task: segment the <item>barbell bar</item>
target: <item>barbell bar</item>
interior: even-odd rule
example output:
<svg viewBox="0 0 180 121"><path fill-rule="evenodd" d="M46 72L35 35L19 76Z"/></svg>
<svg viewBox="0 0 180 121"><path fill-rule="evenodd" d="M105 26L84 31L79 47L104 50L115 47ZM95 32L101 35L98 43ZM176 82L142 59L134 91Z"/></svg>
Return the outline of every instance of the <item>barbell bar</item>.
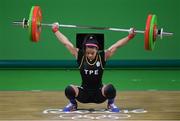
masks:
<svg viewBox="0 0 180 121"><path fill-rule="evenodd" d="M107 30L121 32L128 32L131 30L129 29L122 29L118 28L104 27L87 26L73 25L63 24L59 24L59 27L66 28L72 28L87 29L102 30ZM22 23L24 22L20 21L15 21L14 20L13 25L23 26L21 27L26 28L25 26L28 26ZM163 36L171 36L174 34L171 32L165 32L163 31L161 32ZM42 23L38 26L44 26L51 27L54 25L52 24ZM136 33L144 34L145 31L139 30L135 30ZM161 35L159 34L158 34L159 36ZM26 21L28 21L27 19Z"/></svg>

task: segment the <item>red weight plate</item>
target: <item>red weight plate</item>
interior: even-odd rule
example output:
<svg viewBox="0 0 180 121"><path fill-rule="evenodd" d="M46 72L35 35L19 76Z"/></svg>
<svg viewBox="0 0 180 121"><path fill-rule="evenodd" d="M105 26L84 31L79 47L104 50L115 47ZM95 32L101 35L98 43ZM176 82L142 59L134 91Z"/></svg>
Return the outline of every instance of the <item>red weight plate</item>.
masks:
<svg viewBox="0 0 180 121"><path fill-rule="evenodd" d="M31 22L32 28L32 41L35 42L35 38L36 26L36 18L37 8L38 7L34 6L32 18L32 24Z"/></svg>
<svg viewBox="0 0 180 121"><path fill-rule="evenodd" d="M39 6L35 6L34 9L32 19L32 41L34 42L38 42L40 38L41 30L41 25L40 24L42 20L42 14L41 10Z"/></svg>
<svg viewBox="0 0 180 121"><path fill-rule="evenodd" d="M152 16L153 15L149 14L146 21L146 26L144 34L145 34L144 41L144 46L146 50L150 50L149 45L149 33L150 27Z"/></svg>

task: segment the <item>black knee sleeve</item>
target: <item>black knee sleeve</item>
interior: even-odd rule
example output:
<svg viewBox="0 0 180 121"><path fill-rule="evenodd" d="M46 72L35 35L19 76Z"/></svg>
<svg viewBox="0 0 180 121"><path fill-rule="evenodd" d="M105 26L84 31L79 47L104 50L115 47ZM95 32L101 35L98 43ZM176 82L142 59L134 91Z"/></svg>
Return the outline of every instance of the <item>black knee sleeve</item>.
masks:
<svg viewBox="0 0 180 121"><path fill-rule="evenodd" d="M75 91L72 86L67 86L65 90L65 94L68 99L75 99Z"/></svg>
<svg viewBox="0 0 180 121"><path fill-rule="evenodd" d="M116 90L112 84L109 84L105 87L104 92L104 93L107 98L108 99L112 99L116 97Z"/></svg>

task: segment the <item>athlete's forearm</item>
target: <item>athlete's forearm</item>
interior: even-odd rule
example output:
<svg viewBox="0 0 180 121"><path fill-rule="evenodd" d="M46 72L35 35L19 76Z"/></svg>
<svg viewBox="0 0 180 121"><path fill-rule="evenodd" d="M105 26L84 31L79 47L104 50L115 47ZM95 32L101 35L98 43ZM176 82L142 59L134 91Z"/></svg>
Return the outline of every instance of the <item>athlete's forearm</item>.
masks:
<svg viewBox="0 0 180 121"><path fill-rule="evenodd" d="M74 47L72 43L70 42L68 38L59 31L58 31L56 32L55 33L56 37L58 38L59 42L61 42L63 45L68 46Z"/></svg>
<svg viewBox="0 0 180 121"><path fill-rule="evenodd" d="M119 40L109 48L116 48L116 49L123 46L129 42L127 41L131 40L127 37L123 37L125 38Z"/></svg>
<svg viewBox="0 0 180 121"><path fill-rule="evenodd" d="M58 31L56 32L55 33L55 34L59 41L60 42L70 51L70 53L76 57L77 57L77 50L69 40L68 38L59 31Z"/></svg>

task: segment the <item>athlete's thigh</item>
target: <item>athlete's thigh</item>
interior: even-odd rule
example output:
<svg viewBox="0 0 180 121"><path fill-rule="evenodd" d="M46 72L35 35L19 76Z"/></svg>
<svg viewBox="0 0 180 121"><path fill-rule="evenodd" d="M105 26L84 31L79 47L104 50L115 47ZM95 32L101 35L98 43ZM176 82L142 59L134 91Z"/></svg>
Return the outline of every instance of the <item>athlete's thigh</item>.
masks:
<svg viewBox="0 0 180 121"><path fill-rule="evenodd" d="M94 103L104 103L102 102L106 101L107 98L103 96L101 89L98 89L94 94Z"/></svg>
<svg viewBox="0 0 180 121"><path fill-rule="evenodd" d="M87 90L83 89L82 87L78 87L79 91L78 96L76 98L79 102L84 103L89 103L90 101L89 100L89 96Z"/></svg>

